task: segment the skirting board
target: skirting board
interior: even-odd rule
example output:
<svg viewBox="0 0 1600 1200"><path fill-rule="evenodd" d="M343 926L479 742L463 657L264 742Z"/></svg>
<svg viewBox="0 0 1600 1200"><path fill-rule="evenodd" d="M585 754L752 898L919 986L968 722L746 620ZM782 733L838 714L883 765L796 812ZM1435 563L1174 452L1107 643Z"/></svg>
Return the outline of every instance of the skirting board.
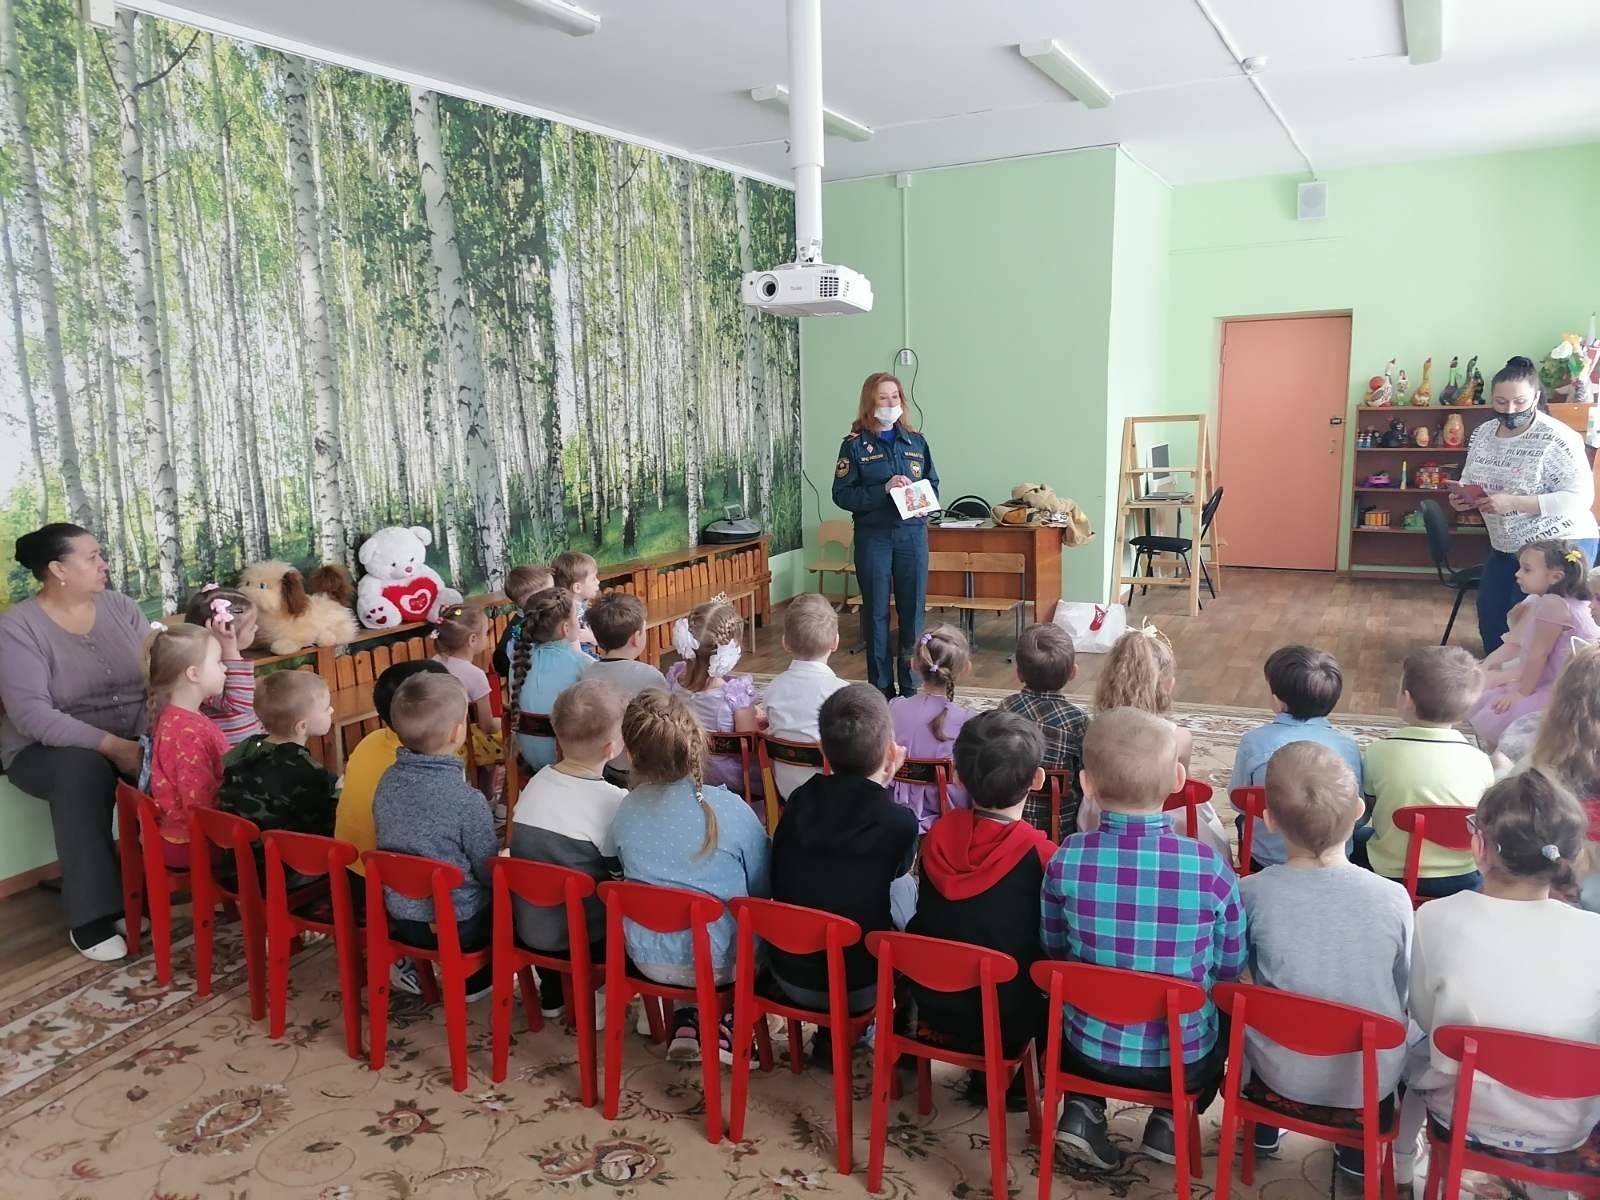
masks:
<svg viewBox="0 0 1600 1200"><path fill-rule="evenodd" d="M61 870L58 862L51 862L22 873L0 880L0 899L4 899L30 889L47 880L60 878Z"/></svg>

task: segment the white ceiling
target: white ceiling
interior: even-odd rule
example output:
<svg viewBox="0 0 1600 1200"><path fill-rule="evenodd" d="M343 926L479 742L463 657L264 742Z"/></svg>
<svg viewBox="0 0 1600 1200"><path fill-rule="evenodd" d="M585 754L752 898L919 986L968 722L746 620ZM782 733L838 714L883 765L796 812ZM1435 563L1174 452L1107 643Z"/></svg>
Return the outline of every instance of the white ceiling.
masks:
<svg viewBox="0 0 1600 1200"><path fill-rule="evenodd" d="M876 130L865 144L827 138L826 178L840 179L1119 142L1172 184L1304 170L1301 160L1192 0L825 0L824 23L825 103ZM604 19L599 34L576 39L542 26L510 0L129 0L130 5L419 80L482 99L496 98L778 179L787 177L783 115L748 101L749 88L786 81L783 0L581 0ZM1415 67L1406 59L1400 0L1209 0L1243 54L1269 56L1262 80L1320 169L1600 139L1600 3L1595 0L1445 0L1445 54L1439 63ZM1018 42L1055 37L1116 96L1108 108L1093 111L1067 98L1014 51Z"/></svg>

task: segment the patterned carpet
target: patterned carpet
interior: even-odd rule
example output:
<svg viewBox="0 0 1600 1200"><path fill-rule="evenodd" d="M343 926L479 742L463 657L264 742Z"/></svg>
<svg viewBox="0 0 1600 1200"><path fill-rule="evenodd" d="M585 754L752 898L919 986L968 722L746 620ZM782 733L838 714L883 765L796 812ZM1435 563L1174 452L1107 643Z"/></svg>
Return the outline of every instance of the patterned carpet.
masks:
<svg viewBox="0 0 1600 1200"><path fill-rule="evenodd" d="M469 1197L478 1200L568 1194L783 1200L865 1194L867 1060L856 1060L855 1177L835 1173L831 1081L825 1074L755 1076L744 1142L705 1142L698 1066L666 1062L660 1049L628 1034L620 1116L612 1123L579 1105L574 1040L558 1028L516 1035L508 1080L497 1088L488 1082L488 1005L473 1005L467 1092L452 1092L441 1018L414 998L396 997L387 1069L378 1075L344 1057L336 965L328 945L313 946L294 960L288 1033L277 1043L249 1019L238 944L226 929L219 938L216 994L204 1000L192 995L190 941L178 945L174 988L155 985L151 960L101 966L77 960L0 983L0 1197L35 1198L352 1200ZM933 1113L920 1118L911 1099L892 1103L885 1195L975 1197L989 1195L986 1119L958 1098L953 1074L939 1073ZM1173 1194L1171 1169L1136 1152L1117 1171L1103 1175L1058 1153L1054 1196L1153 1199ZM1308 1200L1333 1194L1331 1151L1322 1144L1290 1137L1282 1158L1262 1164L1258 1195L1275 1200ZM1197 774L1224 784L1235 740L1261 713L1178 713L1195 735ZM1012 1195L1036 1195L1038 1154L1025 1142L1025 1117L1010 1118ZM1142 1111L1117 1114L1112 1133L1131 1152L1142 1129ZM1207 1123L1208 1177L1194 1193L1209 1198L1216 1147L1215 1120ZM1342 722L1361 737L1379 734L1386 721Z"/></svg>

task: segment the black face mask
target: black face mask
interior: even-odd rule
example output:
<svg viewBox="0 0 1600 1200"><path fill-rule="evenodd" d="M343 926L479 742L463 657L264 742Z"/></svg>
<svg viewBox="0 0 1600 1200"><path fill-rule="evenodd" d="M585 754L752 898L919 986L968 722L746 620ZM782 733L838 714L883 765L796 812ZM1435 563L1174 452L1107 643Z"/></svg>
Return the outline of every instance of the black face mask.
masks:
<svg viewBox="0 0 1600 1200"><path fill-rule="evenodd" d="M1536 409L1532 408L1518 413L1496 413L1496 417L1502 426L1513 431L1523 428L1532 422L1536 414Z"/></svg>

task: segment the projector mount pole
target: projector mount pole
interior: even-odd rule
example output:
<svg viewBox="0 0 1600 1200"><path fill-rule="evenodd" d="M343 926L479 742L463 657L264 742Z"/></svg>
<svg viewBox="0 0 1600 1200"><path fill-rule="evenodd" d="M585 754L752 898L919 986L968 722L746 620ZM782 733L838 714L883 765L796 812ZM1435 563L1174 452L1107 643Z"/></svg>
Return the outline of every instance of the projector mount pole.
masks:
<svg viewBox="0 0 1600 1200"><path fill-rule="evenodd" d="M823 236L821 175L824 159L821 24L821 0L787 0L790 139L790 163L795 183L795 209L796 263L812 264L822 261Z"/></svg>

